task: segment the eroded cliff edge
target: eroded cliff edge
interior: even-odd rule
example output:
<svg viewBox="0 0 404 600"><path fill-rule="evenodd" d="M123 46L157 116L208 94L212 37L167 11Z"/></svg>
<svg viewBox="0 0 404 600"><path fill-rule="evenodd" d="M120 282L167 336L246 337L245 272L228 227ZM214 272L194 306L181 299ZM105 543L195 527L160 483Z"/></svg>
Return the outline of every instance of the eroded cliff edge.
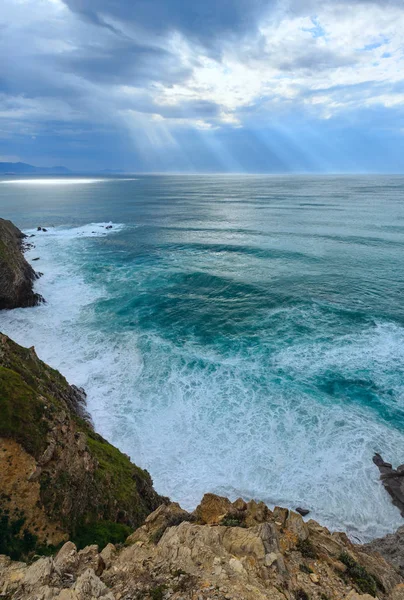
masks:
<svg viewBox="0 0 404 600"><path fill-rule="evenodd" d="M130 462L129 458L97 434L86 416L83 391L69 385L63 376L39 360L33 348L23 348L4 335L0 335L0 552L16 558L28 556L34 552L49 550L70 538L82 546L86 543L123 540L132 529L142 524L146 516L164 501L153 489L151 477L148 473Z"/></svg>
<svg viewBox="0 0 404 600"><path fill-rule="evenodd" d="M5 220L0 218L0 309L10 309L20 307L27 307L34 306L43 301L42 297L33 291L33 283L38 276L30 265L25 259L22 251L23 247L23 241L26 237L11 221Z"/></svg>

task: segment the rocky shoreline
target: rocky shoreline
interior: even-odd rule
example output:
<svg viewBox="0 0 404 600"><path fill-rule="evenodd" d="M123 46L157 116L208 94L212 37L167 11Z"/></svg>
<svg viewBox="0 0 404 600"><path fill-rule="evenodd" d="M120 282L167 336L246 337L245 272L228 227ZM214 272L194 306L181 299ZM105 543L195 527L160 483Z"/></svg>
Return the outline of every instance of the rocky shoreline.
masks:
<svg viewBox="0 0 404 600"><path fill-rule="evenodd" d="M308 511L301 507L295 512L280 507L270 510L264 503L239 499L235 502L207 493L195 511L190 513L155 492L150 476L95 432L86 411L84 391L68 384L62 375L41 361L33 348L25 349L0 333L0 597L10 600L84 600L98 598L113 600L226 600L340 600L370 600L373 596L383 600L404 600L404 526L395 533L365 545L353 544L344 533L332 533L312 520L304 519ZM23 235L11 222L0 219L0 308L35 306L43 299L32 290L37 275L23 257ZM373 460L380 470L383 483L396 505L402 510L402 466L395 470L378 455Z"/></svg>
<svg viewBox="0 0 404 600"><path fill-rule="evenodd" d="M0 218L0 309L9 309L21 307L31 307L41 303L45 300L38 294L33 291L33 283L40 276L25 259L23 254L27 243L23 241L28 237L20 231L12 222Z"/></svg>

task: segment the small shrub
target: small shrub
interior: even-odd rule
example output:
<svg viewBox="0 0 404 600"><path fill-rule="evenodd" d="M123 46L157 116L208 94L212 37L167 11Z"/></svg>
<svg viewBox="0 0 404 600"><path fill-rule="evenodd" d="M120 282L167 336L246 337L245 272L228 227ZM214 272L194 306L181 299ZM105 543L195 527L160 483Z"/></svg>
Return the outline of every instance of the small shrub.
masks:
<svg viewBox="0 0 404 600"><path fill-rule="evenodd" d="M166 587L165 585L159 585L150 590L150 596L152 600L163 600L164 594Z"/></svg>
<svg viewBox="0 0 404 600"><path fill-rule="evenodd" d="M220 525L224 526L233 527L246 527L245 523L243 521L243 517L237 515L233 515L229 514L230 515L227 515L221 520Z"/></svg>
<svg viewBox="0 0 404 600"><path fill-rule="evenodd" d="M99 548L103 548L109 543L118 544L123 543L133 530L128 526L123 524L110 521L99 521L94 523L90 523L77 528L76 535L72 536L72 540L80 550L86 546L93 544L97 544Z"/></svg>
<svg viewBox="0 0 404 600"><path fill-rule="evenodd" d="M357 587L361 592L369 594L375 597L377 594L377 588L384 592L384 587L377 577L373 576L352 557L348 553L344 552L339 556L339 560L346 566L346 572L343 574L350 579Z"/></svg>
<svg viewBox="0 0 404 600"><path fill-rule="evenodd" d="M308 539L304 539L306 540L299 540L296 546L296 549L301 553L303 557L308 558L315 559L317 558L317 554L313 545Z"/></svg>
<svg viewBox="0 0 404 600"><path fill-rule="evenodd" d="M37 544L37 537L24 528L25 519L22 513L18 514L11 518L8 511L0 511L0 554L5 554L9 556L14 560L19 560L33 554Z"/></svg>
<svg viewBox="0 0 404 600"><path fill-rule="evenodd" d="M186 572L181 569L176 569L173 573L172 571L172 576L175 578L179 577L183 575L186 575Z"/></svg>

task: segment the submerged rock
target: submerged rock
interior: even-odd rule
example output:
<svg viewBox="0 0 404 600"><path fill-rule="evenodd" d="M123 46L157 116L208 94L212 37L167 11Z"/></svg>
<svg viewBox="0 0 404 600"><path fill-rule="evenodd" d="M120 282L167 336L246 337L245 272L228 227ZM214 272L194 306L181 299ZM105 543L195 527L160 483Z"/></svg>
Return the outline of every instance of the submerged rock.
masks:
<svg viewBox="0 0 404 600"><path fill-rule="evenodd" d="M43 298L38 294L33 292L33 283L37 277L35 272L23 256L23 241L26 236L16 227L9 221L0 218L0 309L9 309L19 307L27 307L34 306L42 302Z"/></svg>

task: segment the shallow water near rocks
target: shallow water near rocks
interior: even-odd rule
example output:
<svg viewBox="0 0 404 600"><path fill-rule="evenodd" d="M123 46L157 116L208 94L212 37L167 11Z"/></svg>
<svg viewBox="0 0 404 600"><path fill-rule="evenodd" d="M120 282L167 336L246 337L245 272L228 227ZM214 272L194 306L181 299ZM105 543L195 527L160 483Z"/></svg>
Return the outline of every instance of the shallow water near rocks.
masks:
<svg viewBox="0 0 404 600"><path fill-rule="evenodd" d="M44 273L36 288L47 300L46 306L0 312L0 329L24 345L34 345L40 357L88 392L88 405L97 429L152 474L156 490L192 509L206 492L260 499L271 505L311 508L310 517L362 540L389 532L404 523L381 486L372 458L375 450L396 465L404 461L404 177L141 176L134 179L120 178L48 185L0 185L0 214L31 234L36 247L27 253L35 269ZM37 233L38 224L49 230Z"/></svg>

